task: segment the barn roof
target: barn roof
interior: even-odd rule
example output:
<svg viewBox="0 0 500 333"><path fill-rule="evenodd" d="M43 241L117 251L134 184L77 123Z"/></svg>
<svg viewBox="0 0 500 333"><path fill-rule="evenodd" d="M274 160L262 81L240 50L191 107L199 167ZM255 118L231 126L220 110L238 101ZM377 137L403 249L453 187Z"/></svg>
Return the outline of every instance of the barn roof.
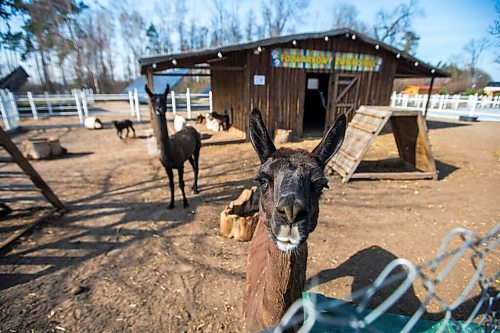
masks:
<svg viewBox="0 0 500 333"><path fill-rule="evenodd" d="M19 90L26 82L29 76L25 70L20 66L3 78L0 79L0 89L7 89L11 91L11 92L15 92Z"/></svg>
<svg viewBox="0 0 500 333"><path fill-rule="evenodd" d="M171 68L187 68L194 67L201 64L205 64L218 59L219 52L223 56L229 53L266 47L278 44L283 44L301 40L325 38L326 36L331 37L350 36L355 35L358 40L374 46L379 45L380 48L392 53L399 58L396 76L397 78L418 77L449 77L450 75L446 72L422 61L407 53L399 50L389 45L371 38L366 35L348 28L344 28L316 33L308 33L269 38L247 43L193 51L147 57L140 59L141 73L145 73L149 70L156 72Z"/></svg>

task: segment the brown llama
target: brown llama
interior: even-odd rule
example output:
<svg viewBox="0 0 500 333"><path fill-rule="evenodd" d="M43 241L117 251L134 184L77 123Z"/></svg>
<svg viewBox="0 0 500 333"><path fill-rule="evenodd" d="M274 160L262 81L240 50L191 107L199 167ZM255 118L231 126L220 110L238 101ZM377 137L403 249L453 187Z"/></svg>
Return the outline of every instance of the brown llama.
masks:
<svg viewBox="0 0 500 333"><path fill-rule="evenodd" d="M259 109L254 109L250 115L249 126L251 142L260 159L261 165L256 178L259 183L260 196L259 209L260 217L250 245L247 266L247 288L245 293L243 307L245 328L247 332L257 332L276 325L291 305L301 297L305 282L308 250L306 242L309 234L316 228L319 211L319 198L323 189L328 187L328 182L324 172L324 168L329 159L337 152L343 141L346 128L346 117L341 115L312 152L301 149L280 148L276 150L264 124Z"/></svg>
<svg viewBox="0 0 500 333"><path fill-rule="evenodd" d="M201 145L201 136L193 127L188 126L173 135L169 137L166 118L167 104L167 96L170 90L170 86L166 85L166 91L162 94L153 94L146 85L145 89L150 98L154 111L155 120L158 144L160 151L160 160L167 173L169 179L170 195L170 203L166 209L173 209L175 205L174 188L173 169L177 169L178 173L179 183L183 198L183 204L184 208L189 207L184 188L184 182L183 178L185 161L188 160L193 168L194 174L194 183L192 189L194 193L198 193L198 182L199 160Z"/></svg>

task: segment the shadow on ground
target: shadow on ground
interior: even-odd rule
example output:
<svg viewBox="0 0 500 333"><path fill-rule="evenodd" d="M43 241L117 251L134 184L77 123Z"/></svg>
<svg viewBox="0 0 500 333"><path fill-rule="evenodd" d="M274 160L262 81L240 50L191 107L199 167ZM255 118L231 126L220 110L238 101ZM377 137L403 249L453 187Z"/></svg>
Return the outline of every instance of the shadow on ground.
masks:
<svg viewBox="0 0 500 333"><path fill-rule="evenodd" d="M196 210L199 205L207 202L218 203L226 202L238 196L242 186L249 186L252 182L251 178L235 181L229 181L222 184L212 184L199 186L202 193L197 196L188 195L190 206L187 210L182 208L181 197L176 196L176 208L172 210L167 210L168 199L164 201L145 202L123 198L133 198L134 195L160 189L168 191L167 183L160 184L160 179L155 178L116 188L111 188L112 169L101 185L101 190L97 193L88 196L68 203L69 213L56 221L51 222L51 227L56 227L61 237L52 237L50 241L32 246L20 246L20 250L12 252L0 258L0 265L32 266L37 265L44 268L36 273L0 273L0 291L25 283L46 275L68 268L76 268L84 262L115 249L124 248L134 243L153 237L160 237L167 241L172 237L164 234L171 230L190 223L194 221L196 215L191 212ZM148 222L163 222L152 230L141 228L140 225L148 225ZM95 221L106 221L106 217L113 219L113 216L120 217L111 223L105 223L96 226ZM68 254L52 256L43 254L55 250L62 250ZM128 222L141 222L131 228ZM101 200L105 197L106 201Z"/></svg>
<svg viewBox="0 0 500 333"><path fill-rule="evenodd" d="M359 292L371 286L387 265L398 258L392 253L378 246L371 246L356 253L338 267L321 271L307 280L305 289L308 290L314 287L340 278L349 276L353 278L351 289L351 293ZM399 314L409 316L413 315L422 305L412 285L406 292L402 293L396 302L387 311L388 313ZM373 309L380 305L392 295L398 293L397 290L402 284L401 282L396 282L386 286L375 293L368 302L367 307ZM467 319L477 305L481 295L477 295L465 301L456 308L452 313L453 318L459 320L463 320ZM445 316L445 312L431 313L426 310L421 318L431 320L442 320ZM407 275L406 271L400 266L397 266L389 276L399 275L404 277L396 281L402 281ZM479 313L484 313L487 307L483 307Z"/></svg>

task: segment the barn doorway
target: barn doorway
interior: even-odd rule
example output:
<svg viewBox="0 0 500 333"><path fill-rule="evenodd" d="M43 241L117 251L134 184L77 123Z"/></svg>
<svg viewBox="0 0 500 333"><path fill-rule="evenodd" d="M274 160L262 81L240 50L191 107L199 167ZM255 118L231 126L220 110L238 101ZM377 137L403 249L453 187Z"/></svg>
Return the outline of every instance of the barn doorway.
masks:
<svg viewBox="0 0 500 333"><path fill-rule="evenodd" d="M304 107L303 130L304 136L322 136L324 132L326 116L326 111L328 103L328 96L329 74L319 73L306 73L306 81L305 94Z"/></svg>

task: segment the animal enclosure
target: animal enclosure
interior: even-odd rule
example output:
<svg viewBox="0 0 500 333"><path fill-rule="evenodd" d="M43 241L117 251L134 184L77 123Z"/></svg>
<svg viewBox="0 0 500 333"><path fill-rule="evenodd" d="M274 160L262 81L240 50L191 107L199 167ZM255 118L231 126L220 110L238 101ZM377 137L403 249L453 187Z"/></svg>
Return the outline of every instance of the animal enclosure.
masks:
<svg viewBox="0 0 500 333"><path fill-rule="evenodd" d="M51 221L15 246L13 250L0 258L0 328L4 331L60 331L57 326L69 331L205 331L240 332L248 244L221 237L219 233L220 212L246 188L251 188L259 162L250 143L203 147L200 156L199 195L189 194L190 209L183 209L180 190L176 188L177 208L171 211L164 209L169 198L167 177L157 157L147 155L149 123L136 125L137 138L120 141L110 125L99 131L89 131L82 127L64 127L60 117L41 120L46 135L58 137L71 154L69 158L32 162L35 168L70 210L64 217ZM434 257L444 236L454 227L464 227L482 235L493 228L497 219L500 176L496 171L499 154L498 124L485 122L471 124L428 120L429 134L441 181L404 180L375 182L362 180L342 185L340 178L332 177L320 200L318 227L309 239L309 256L306 279L321 278L322 283L310 291L339 299L369 284L392 259L406 258L418 264ZM0 195L2 199L15 196L27 200L28 195L17 187L9 190L10 174L17 170L12 164L0 162ZM367 155L368 159L385 158L390 150L398 156L392 133L379 135ZM442 295L451 301L460 294L471 271L465 270L448 278ZM408 302L396 305L400 314L412 310L424 300L425 289L415 287ZM493 251L484 263L489 274L498 270L500 257ZM320 141L313 139L287 145L312 150ZM40 127L12 138L18 144L40 131ZM195 179L190 167L186 167L185 186L190 187ZM13 232L1 220L0 233ZM431 303L428 312L440 312Z"/></svg>

